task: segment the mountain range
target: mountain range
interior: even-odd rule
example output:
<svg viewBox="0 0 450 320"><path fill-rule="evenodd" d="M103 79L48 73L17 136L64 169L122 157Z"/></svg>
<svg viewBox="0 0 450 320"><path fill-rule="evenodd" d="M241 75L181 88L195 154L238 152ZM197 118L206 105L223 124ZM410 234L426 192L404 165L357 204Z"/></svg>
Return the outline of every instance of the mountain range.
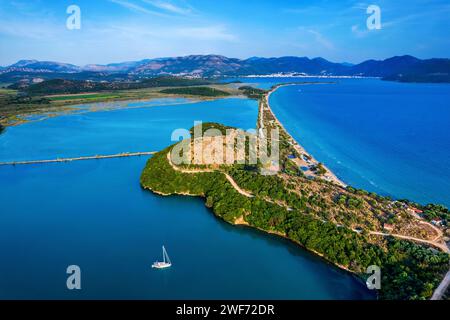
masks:
<svg viewBox="0 0 450 320"><path fill-rule="evenodd" d="M189 55L191 56L148 59L103 65L93 64L83 66L49 61L27 60L22 60L12 65L0 68L0 81L5 82L9 80L11 82L38 77L45 79L64 78L99 80L103 79L114 80L135 79L165 75L200 77L230 77L256 75L267 75L280 74L320 76L349 76L380 77L389 80L427 81L431 79L435 82L450 82L450 59L432 59L422 60L409 55L397 56L384 60L368 60L358 64L340 63L331 62L323 58L313 58L288 56L276 58L255 57L244 59L230 58L218 55Z"/></svg>

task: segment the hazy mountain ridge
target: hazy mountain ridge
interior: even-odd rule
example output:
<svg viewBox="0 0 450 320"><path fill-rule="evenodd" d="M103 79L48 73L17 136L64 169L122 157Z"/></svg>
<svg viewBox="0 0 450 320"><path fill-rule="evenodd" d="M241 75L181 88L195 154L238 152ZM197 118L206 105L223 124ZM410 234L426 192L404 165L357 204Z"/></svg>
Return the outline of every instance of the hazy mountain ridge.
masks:
<svg viewBox="0 0 450 320"><path fill-rule="evenodd" d="M55 62L51 61L26 60L21 60L16 63L7 67L6 70L16 71L25 70L25 69L30 70L44 70L47 72L78 72L82 71L82 68L78 66L72 64Z"/></svg>
<svg viewBox="0 0 450 320"><path fill-rule="evenodd" d="M406 76L410 79L415 77L423 79L432 78L438 78L445 79L450 77L450 59L432 59L422 60L408 55L398 56L383 60L369 60L353 65L346 63L335 63L319 57L311 59L306 57L298 57L290 56L275 58L252 57L245 60L217 55L189 55L191 56L138 60L104 65L92 64L81 67L71 64L48 61L22 60L12 65L0 69L0 80L10 73L14 73L18 79L21 73L39 73L43 75L47 74L47 78L52 78L52 73L75 73L82 74L97 79L96 73L115 74L122 74L121 77L135 78L168 75L200 77L215 77L284 74L302 74L307 75L384 77L391 80L396 80Z"/></svg>

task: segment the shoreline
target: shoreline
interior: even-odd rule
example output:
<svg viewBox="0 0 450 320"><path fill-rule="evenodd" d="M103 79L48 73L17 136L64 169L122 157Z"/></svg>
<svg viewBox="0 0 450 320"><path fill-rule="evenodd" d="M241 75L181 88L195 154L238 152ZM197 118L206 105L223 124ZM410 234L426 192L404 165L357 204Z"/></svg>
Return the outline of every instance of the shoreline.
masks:
<svg viewBox="0 0 450 320"><path fill-rule="evenodd" d="M266 235L271 236L287 241L295 246L299 249L314 256L331 267L336 269L351 276L365 288L365 281L364 274L350 269L338 263L332 261L326 257L326 255L310 248L291 238L286 234L281 232L265 229L251 225L244 220L244 216L240 216L233 221L227 221L216 214L212 208L208 207L212 214L219 220L232 226L255 231ZM205 194L194 194L187 192L176 191L171 193L166 193L156 190L149 186L144 184L141 181L141 185L144 190L148 190L153 193L159 196L166 197L178 196L199 197L206 203L206 198ZM186 174L211 173L214 171L204 171L186 170L180 169L173 165L170 160L169 152L165 160L168 162L172 170L178 171ZM375 293L375 298L378 299L378 293Z"/></svg>
<svg viewBox="0 0 450 320"><path fill-rule="evenodd" d="M271 94L280 88L285 86L302 85L301 84L292 84L280 84L273 87L268 93L264 95L265 102L268 110L272 115L276 122L278 126L284 130L285 132L292 140L294 148L301 154L306 154L311 157L311 161L318 162L312 156L311 154L306 151L306 149L301 146L286 129L279 120L271 108L269 102ZM450 269L448 272L440 282L438 286L434 289L432 297L429 299L434 300L441 300L444 293L450 285ZM341 180L329 169L324 165L323 166L328 174L332 177L332 181L337 184L344 188L346 188L348 185ZM263 118L263 103L260 103L260 109L261 117L258 122L258 126L264 123ZM331 263L341 269L345 270L351 273L356 275L356 274L344 267L334 263ZM445 245L441 247L437 246L442 250L447 253L449 253L449 248ZM317 255L321 256L319 253L312 251Z"/></svg>
<svg viewBox="0 0 450 320"><path fill-rule="evenodd" d="M330 76L324 75L310 75L292 74L288 74L276 73L278 74L256 75L238 76L235 78L290 78L308 78L329 79L382 79L382 77L378 77L358 76L337 76L339 75L334 76L328 75Z"/></svg>
<svg viewBox="0 0 450 320"><path fill-rule="evenodd" d="M273 87L268 93L264 95L265 102L267 109L271 114L275 120L276 124L290 137L292 145L297 152L301 155L306 155L310 158L310 162L316 165L321 163L314 158L311 153L308 152L288 131L283 125L279 119L277 118L270 105L270 96L281 87L299 85L303 85L301 84L290 83L292 84L280 84ZM334 183L344 188L349 186L336 176L327 166L322 163L323 168L326 170L325 176L330 178L326 179L322 177L318 176L318 178L326 180ZM263 111L265 110L260 110L261 115L260 116L259 126L264 123L263 116ZM261 104L260 109L265 108Z"/></svg>
<svg viewBox="0 0 450 320"><path fill-rule="evenodd" d="M101 101L90 103L89 102L57 106L53 106L41 111L21 114L15 116L21 119L14 122L4 122L3 125L5 130L9 127L14 127L29 123L42 121L57 117L69 115L74 115L95 112L105 112L121 110L136 109L167 106L176 106L186 104L191 104L212 101L229 98L248 99L246 96L233 95L226 97L215 97L211 98L207 97L189 96L167 95L168 96L159 97L136 99L120 100L122 99ZM188 100L183 102L165 103L146 106L129 106L130 103L144 103L160 99L185 99ZM26 119L26 117L33 117L38 115L40 119ZM83 105L87 108L82 109Z"/></svg>
<svg viewBox="0 0 450 320"><path fill-rule="evenodd" d="M336 262L334 262L327 258L326 255L303 245L294 239L291 239L288 235L281 232L274 231L251 225L244 220L244 216L240 216L233 221L227 221L221 216L216 214L214 210L207 206L216 217L221 220L232 225L259 231L265 234L270 235L287 240L288 241L297 246L306 252L308 252L318 257L331 266L336 268L344 272L346 272L364 285L365 281L364 273L352 270ZM145 191L145 189L150 191L160 196L182 196L199 197L206 201L205 194L193 194L186 192L175 191L168 193L161 192L152 188L148 185L146 185L141 181L141 185ZM165 160L169 163L171 170L180 171L187 174L206 173L211 173L211 171L199 171L187 170L185 171L181 169L177 170L171 162L168 155ZM447 286L450 279L448 276L442 275L443 279L440 283L439 287L441 291ZM376 296L378 300L379 296L377 291ZM434 292L440 293L437 289ZM391 236L396 237L396 234Z"/></svg>
<svg viewBox="0 0 450 320"><path fill-rule="evenodd" d="M208 208L216 219L217 219L232 226L255 231L265 235L272 236L281 240L285 240L302 250L321 260L324 263L329 265L330 267L335 268L341 272L346 273L352 277L357 281L363 286L365 285L363 274L353 271L348 268L344 266L327 259L325 255L318 252L314 250L307 248L299 242L294 240L290 238L285 234L278 232L263 229L258 227L252 226L249 224L241 217L237 219L233 222L229 222L218 216L214 212L211 208ZM141 185L143 190L147 190L153 193L158 196L162 197L185 196L194 198L198 197L204 200L206 200L204 195L197 195L184 192L166 193L161 192L153 189L147 186ZM378 293L375 293L376 300L378 300Z"/></svg>
<svg viewBox="0 0 450 320"><path fill-rule="evenodd" d="M255 230L259 232L286 240L298 247L302 250L316 256L329 265L341 271L349 274L363 284L365 283L364 281L363 274L352 270L340 264L330 260L323 254L315 250L308 248L297 241L290 238L287 234L271 230L267 230L259 227L253 226L246 222L243 215L237 218L232 222L227 221L216 215L213 209L208 207L216 218L231 225L248 229ZM176 191L171 193L166 193L156 190L149 186L144 184L141 181L141 187L145 190L147 190L159 196L166 197L179 196L198 197L204 200L206 205L206 198L205 194L194 194L187 192ZM172 170L187 174L211 173L215 170L210 171L206 170L207 171L184 170L176 167L170 160L170 153L168 153L166 159ZM253 196L243 194L244 196L253 197ZM228 178L227 180L233 185L233 184ZM222 172L227 177L226 173Z"/></svg>

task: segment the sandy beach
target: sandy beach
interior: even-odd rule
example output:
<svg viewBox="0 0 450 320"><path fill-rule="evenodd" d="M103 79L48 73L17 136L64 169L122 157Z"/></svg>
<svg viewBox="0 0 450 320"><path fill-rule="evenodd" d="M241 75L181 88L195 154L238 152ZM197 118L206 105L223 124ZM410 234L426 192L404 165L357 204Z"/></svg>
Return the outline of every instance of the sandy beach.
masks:
<svg viewBox="0 0 450 320"><path fill-rule="evenodd" d="M299 154L304 156L300 158L290 159L293 161L300 167L309 167L320 164L311 154L307 152L305 148L301 146L286 129L276 116L271 108L269 103L271 94L280 88L285 86L300 85L298 84L282 84L276 86L270 91L265 95L266 109L268 111L271 113L277 124L291 139L291 143L294 148ZM332 182L341 186L345 188L347 185L335 175L332 171L322 164L323 167L326 171L326 173L320 177L316 174L310 170L306 171L305 174L306 175L314 176ZM264 114L262 108L264 108L264 104L260 104L260 121L259 126L264 125L264 120L263 118Z"/></svg>

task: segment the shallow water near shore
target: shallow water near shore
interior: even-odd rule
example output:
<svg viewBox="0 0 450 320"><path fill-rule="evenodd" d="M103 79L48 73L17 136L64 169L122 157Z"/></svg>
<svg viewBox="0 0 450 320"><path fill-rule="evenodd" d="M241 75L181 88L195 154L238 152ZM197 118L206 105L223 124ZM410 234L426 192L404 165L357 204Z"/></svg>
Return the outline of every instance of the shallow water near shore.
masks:
<svg viewBox="0 0 450 320"><path fill-rule="evenodd" d="M177 196L173 197L161 197L141 189L138 180L148 158L139 157L23 166L0 166L0 200L2 207L0 214L0 299L58 298L62 299L373 299L374 295L355 277L331 265L286 240L251 229L229 225L216 218L204 205L203 199ZM175 128L191 128L194 120L215 121L245 129L255 127L258 109L256 101L244 99L224 99L199 103L67 115L9 128L0 138L0 161L44 159L85 155L110 154L131 151L157 151L171 144L170 135ZM70 265L81 266L81 291L69 291L66 287L66 268ZM166 270L151 270L151 263L161 258L164 243L174 266Z"/></svg>

